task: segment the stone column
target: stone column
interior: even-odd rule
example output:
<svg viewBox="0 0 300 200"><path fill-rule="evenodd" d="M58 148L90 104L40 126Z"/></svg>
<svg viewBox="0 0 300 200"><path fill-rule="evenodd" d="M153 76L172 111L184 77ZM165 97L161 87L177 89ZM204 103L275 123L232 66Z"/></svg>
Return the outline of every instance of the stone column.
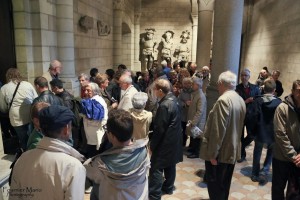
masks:
<svg viewBox="0 0 300 200"><path fill-rule="evenodd" d="M118 65L122 63L122 18L123 12L125 5L124 0L114 0L113 5L114 10L113 11L113 67L116 69Z"/></svg>
<svg viewBox="0 0 300 200"><path fill-rule="evenodd" d="M191 13L192 23L192 45L191 56L191 60L192 62L196 62L197 45L197 40L198 24L198 14L196 13Z"/></svg>
<svg viewBox="0 0 300 200"><path fill-rule="evenodd" d="M147 69L141 69L141 63L139 59L140 53L140 44L139 46L140 40L140 20L141 14L140 12L136 12L134 16L134 70L137 71L144 71Z"/></svg>
<svg viewBox="0 0 300 200"><path fill-rule="evenodd" d="M243 11L244 1L236 0L216 0L215 5L214 23L213 34L212 62L211 77L211 84L208 90L207 94L208 106L208 110L211 109L213 104L219 96L217 92L216 82L220 73L229 70L237 74L238 76L239 66L241 35L242 27Z"/></svg>
<svg viewBox="0 0 300 200"><path fill-rule="evenodd" d="M64 82L64 88L72 92L75 96L79 96L79 82L77 81L77 77L75 73L75 58L74 47L75 49L74 42L74 30L73 1L66 0L57 1L56 9L57 31L57 47L58 55L57 59L61 62L63 66L62 71L60 77Z"/></svg>
<svg viewBox="0 0 300 200"><path fill-rule="evenodd" d="M212 32L213 12L215 1L216 0L198 0L198 28L197 49L196 62L198 66L198 67L209 66L210 62L211 42Z"/></svg>

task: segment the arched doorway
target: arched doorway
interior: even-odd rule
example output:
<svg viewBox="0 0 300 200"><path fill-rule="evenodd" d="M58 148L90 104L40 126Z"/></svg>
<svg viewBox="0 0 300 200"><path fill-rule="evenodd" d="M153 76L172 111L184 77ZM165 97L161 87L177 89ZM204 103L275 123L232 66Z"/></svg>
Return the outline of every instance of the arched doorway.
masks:
<svg viewBox="0 0 300 200"><path fill-rule="evenodd" d="M134 55L134 51L133 44L134 44L132 36L132 32L130 28L127 23L122 23L122 63L126 65L126 66L131 68L133 65Z"/></svg>
<svg viewBox="0 0 300 200"><path fill-rule="evenodd" d="M8 68L12 67L16 67L16 61L15 46L14 35L13 16L13 12L12 1L10 0L1 0L0 3L0 56L0 80L3 84L6 82L5 78L5 74Z"/></svg>

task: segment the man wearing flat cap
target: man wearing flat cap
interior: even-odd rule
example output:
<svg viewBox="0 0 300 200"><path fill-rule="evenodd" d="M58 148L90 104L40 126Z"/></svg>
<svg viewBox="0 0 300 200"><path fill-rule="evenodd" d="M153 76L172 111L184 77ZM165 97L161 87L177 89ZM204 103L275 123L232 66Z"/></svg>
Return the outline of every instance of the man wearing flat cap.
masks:
<svg viewBox="0 0 300 200"><path fill-rule="evenodd" d="M16 163L13 169L9 195L9 200L18 199L21 197L38 200L43 199L65 199L80 200L84 199L84 188L86 175L86 171L81 162L84 158L82 155L66 143L70 137L71 131L71 122L74 117L74 115L70 109L64 106L52 105L42 109L39 113L40 128L45 137L37 144L36 149L30 150L22 154Z"/></svg>

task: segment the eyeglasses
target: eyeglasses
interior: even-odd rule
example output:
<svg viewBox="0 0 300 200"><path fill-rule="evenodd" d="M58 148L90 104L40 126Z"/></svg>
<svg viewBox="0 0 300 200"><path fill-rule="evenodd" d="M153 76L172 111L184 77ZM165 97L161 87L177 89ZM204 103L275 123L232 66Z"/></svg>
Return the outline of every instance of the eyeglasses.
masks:
<svg viewBox="0 0 300 200"><path fill-rule="evenodd" d="M248 76L250 75L245 74L241 74L241 76L249 77Z"/></svg>

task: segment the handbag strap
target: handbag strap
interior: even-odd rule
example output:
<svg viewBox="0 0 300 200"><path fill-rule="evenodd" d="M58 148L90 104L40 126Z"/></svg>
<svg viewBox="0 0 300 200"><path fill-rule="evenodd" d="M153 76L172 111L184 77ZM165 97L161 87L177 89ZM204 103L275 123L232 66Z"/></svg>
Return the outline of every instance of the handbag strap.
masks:
<svg viewBox="0 0 300 200"><path fill-rule="evenodd" d="M18 83L13 95L12 99L10 103L8 111L9 109L10 111L11 105L12 107L13 100L15 96L19 86L21 82Z"/></svg>

